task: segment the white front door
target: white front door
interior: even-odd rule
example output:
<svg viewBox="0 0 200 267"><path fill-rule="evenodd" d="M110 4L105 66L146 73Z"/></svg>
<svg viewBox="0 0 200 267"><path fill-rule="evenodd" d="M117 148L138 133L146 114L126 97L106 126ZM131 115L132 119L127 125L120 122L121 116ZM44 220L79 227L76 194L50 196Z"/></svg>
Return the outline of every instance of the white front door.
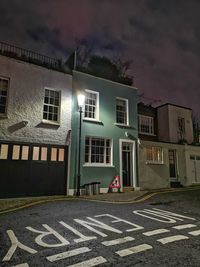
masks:
<svg viewBox="0 0 200 267"><path fill-rule="evenodd" d="M196 155L190 155L191 171L192 182L195 183L200 183L200 156Z"/></svg>

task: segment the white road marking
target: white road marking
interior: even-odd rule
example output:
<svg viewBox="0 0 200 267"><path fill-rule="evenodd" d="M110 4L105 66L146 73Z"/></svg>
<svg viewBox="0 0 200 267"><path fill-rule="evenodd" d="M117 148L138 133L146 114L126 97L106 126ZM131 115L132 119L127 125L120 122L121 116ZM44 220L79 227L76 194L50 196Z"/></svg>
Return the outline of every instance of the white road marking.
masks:
<svg viewBox="0 0 200 267"><path fill-rule="evenodd" d="M62 221L58 222L66 228L73 232L74 234L80 237L81 238L75 239L73 240L77 243L86 241L98 238L95 236L86 236L84 235L74 228Z"/></svg>
<svg viewBox="0 0 200 267"><path fill-rule="evenodd" d="M38 253L37 252L37 251L25 245L24 246L21 242L20 243L12 230L8 230L6 231L9 237L11 242L11 246L7 253L3 259L2 261L9 261L13 255L15 251L17 248L18 247L32 254Z"/></svg>
<svg viewBox="0 0 200 267"><path fill-rule="evenodd" d="M61 260L67 258L78 255L84 253L91 251L92 250L87 247L82 247L80 248L79 248L72 250L64 252L50 256L46 257L48 261L53 262Z"/></svg>
<svg viewBox="0 0 200 267"><path fill-rule="evenodd" d="M190 228L197 227L196 225L192 224L183 224L185 225L180 225L172 227L173 228L179 230Z"/></svg>
<svg viewBox="0 0 200 267"><path fill-rule="evenodd" d="M22 263L24 264L19 264L11 267L28 267L30 266L26 263Z"/></svg>
<svg viewBox="0 0 200 267"><path fill-rule="evenodd" d="M170 236L165 238L159 239L157 241L163 244L165 244L175 242L180 240L189 239L187 236L181 235L177 235L173 236Z"/></svg>
<svg viewBox="0 0 200 267"><path fill-rule="evenodd" d="M103 263L107 262L107 260L101 256L98 256L100 257L93 258L89 260L80 262L79 263L68 266L69 267L91 267L99 265Z"/></svg>
<svg viewBox="0 0 200 267"><path fill-rule="evenodd" d="M111 218L116 219L110 222L115 223L122 222L132 226L134 226L134 228L128 229L125 231L130 232L138 230L144 229L144 227L138 225L123 219L117 217L109 214L100 214L102 215L97 215L94 217L106 217L106 216Z"/></svg>
<svg viewBox="0 0 200 267"><path fill-rule="evenodd" d="M169 230L165 229L158 229L154 230L143 233L143 235L147 236L151 236L160 234L170 232Z"/></svg>
<svg viewBox="0 0 200 267"><path fill-rule="evenodd" d="M120 250L116 252L115 253L122 257L128 256L129 255L134 254L148 250L152 249L153 247L147 244L143 244L141 245L136 246L132 247L131 247L127 249Z"/></svg>
<svg viewBox="0 0 200 267"><path fill-rule="evenodd" d="M135 240L135 238L128 236L126 237L113 240L107 241L102 242L103 245L107 246L111 246L124 243Z"/></svg>
<svg viewBox="0 0 200 267"><path fill-rule="evenodd" d="M189 232L190 235L196 236L200 235L200 230L196 230L196 231Z"/></svg>
<svg viewBox="0 0 200 267"><path fill-rule="evenodd" d="M195 220L194 218L185 216L178 214L163 210L155 208L151 209L149 209L139 210L133 211L133 213L147 218L161 222L168 223L176 223L176 221L184 221L184 219Z"/></svg>
<svg viewBox="0 0 200 267"><path fill-rule="evenodd" d="M122 234L121 233L123 232L121 231L116 229L106 224L104 224L104 223L94 219L90 217L87 217L88 220L93 221L91 222L78 219L74 219L74 221L85 227L90 230L98 234L103 237L105 237L108 235L106 234L105 234L99 231L92 227L93 226L109 231L116 233Z"/></svg>
<svg viewBox="0 0 200 267"><path fill-rule="evenodd" d="M69 244L69 241L67 240L63 237L57 232L52 228L46 224L42 224L43 227L49 231L41 231L33 228L29 226L25 228L35 233L40 233L38 234L40 235L36 236L35 241L37 244L43 247L47 247L49 248L54 247L58 247L65 246ZM43 238L50 235L52 235L57 238L60 242L58 243L52 244L48 244L48 243L43 241Z"/></svg>

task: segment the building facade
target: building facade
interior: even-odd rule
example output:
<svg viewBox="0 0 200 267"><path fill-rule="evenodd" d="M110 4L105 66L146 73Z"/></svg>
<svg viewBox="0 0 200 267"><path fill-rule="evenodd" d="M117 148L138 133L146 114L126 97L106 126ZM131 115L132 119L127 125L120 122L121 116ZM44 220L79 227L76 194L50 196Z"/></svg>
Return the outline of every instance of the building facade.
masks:
<svg viewBox="0 0 200 267"><path fill-rule="evenodd" d="M192 144L194 139L193 129L192 116L192 110L189 108L176 105L173 105L168 103L161 106L157 107L158 127L158 140L166 142L179 143L184 143Z"/></svg>
<svg viewBox="0 0 200 267"><path fill-rule="evenodd" d="M68 140L70 136L71 126L71 109L72 87L72 76L68 74L53 69L47 64L48 68L37 64L25 62L19 58L14 58L6 54L0 55L0 168L1 172L0 187L0 197L39 195L66 194L68 149Z"/></svg>
<svg viewBox="0 0 200 267"><path fill-rule="evenodd" d="M193 146L192 110L186 107L183 107L171 104L166 104L155 108L139 104L140 106L138 118L143 118L138 120L139 136L141 143L139 151L139 185L141 189L154 189L184 186L189 186L193 184L200 183L200 146Z"/></svg>
<svg viewBox="0 0 200 267"><path fill-rule="evenodd" d="M85 105L83 111L81 143L81 182L82 190L84 184L95 182L100 182L101 186L101 192L107 192L112 179L119 174L121 185L121 191L126 186L137 187L138 182L137 173L137 92L136 88L107 80L76 71L73 71L73 92L72 125L70 176L69 177L69 195L75 194L77 187L77 172L78 168L77 164L78 150L79 111L77 103L77 94L81 92L85 94Z"/></svg>

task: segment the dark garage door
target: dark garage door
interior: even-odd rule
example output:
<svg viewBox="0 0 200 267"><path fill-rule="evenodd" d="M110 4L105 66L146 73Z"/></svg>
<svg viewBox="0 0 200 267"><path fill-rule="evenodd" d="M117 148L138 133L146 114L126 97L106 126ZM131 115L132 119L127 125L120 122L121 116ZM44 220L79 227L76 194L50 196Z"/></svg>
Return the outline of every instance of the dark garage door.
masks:
<svg viewBox="0 0 200 267"><path fill-rule="evenodd" d="M67 146L40 144L13 143L1 141L0 144L0 198L14 197L31 196L54 195L62 195L66 194L67 166L68 150Z"/></svg>

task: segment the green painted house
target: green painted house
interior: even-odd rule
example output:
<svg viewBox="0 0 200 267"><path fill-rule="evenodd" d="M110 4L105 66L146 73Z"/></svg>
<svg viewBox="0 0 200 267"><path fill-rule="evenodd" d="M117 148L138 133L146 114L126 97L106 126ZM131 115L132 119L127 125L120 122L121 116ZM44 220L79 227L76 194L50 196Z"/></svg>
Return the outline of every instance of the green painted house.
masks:
<svg viewBox="0 0 200 267"><path fill-rule="evenodd" d="M81 192L84 185L93 182L100 182L100 192L104 193L108 192L109 185L116 175L120 176L121 191L123 191L123 187L138 187L137 168L137 148L138 144L137 107L137 88L97 77L81 72L73 71L73 86L72 109L72 118L71 150L70 163L69 161L70 170L68 182L68 195L76 194L77 190L78 161L79 149L79 136L80 114L77 99L77 95L81 93L85 94L85 103L83 109L81 124L82 124L80 162L80 169L81 179L80 177Z"/></svg>

